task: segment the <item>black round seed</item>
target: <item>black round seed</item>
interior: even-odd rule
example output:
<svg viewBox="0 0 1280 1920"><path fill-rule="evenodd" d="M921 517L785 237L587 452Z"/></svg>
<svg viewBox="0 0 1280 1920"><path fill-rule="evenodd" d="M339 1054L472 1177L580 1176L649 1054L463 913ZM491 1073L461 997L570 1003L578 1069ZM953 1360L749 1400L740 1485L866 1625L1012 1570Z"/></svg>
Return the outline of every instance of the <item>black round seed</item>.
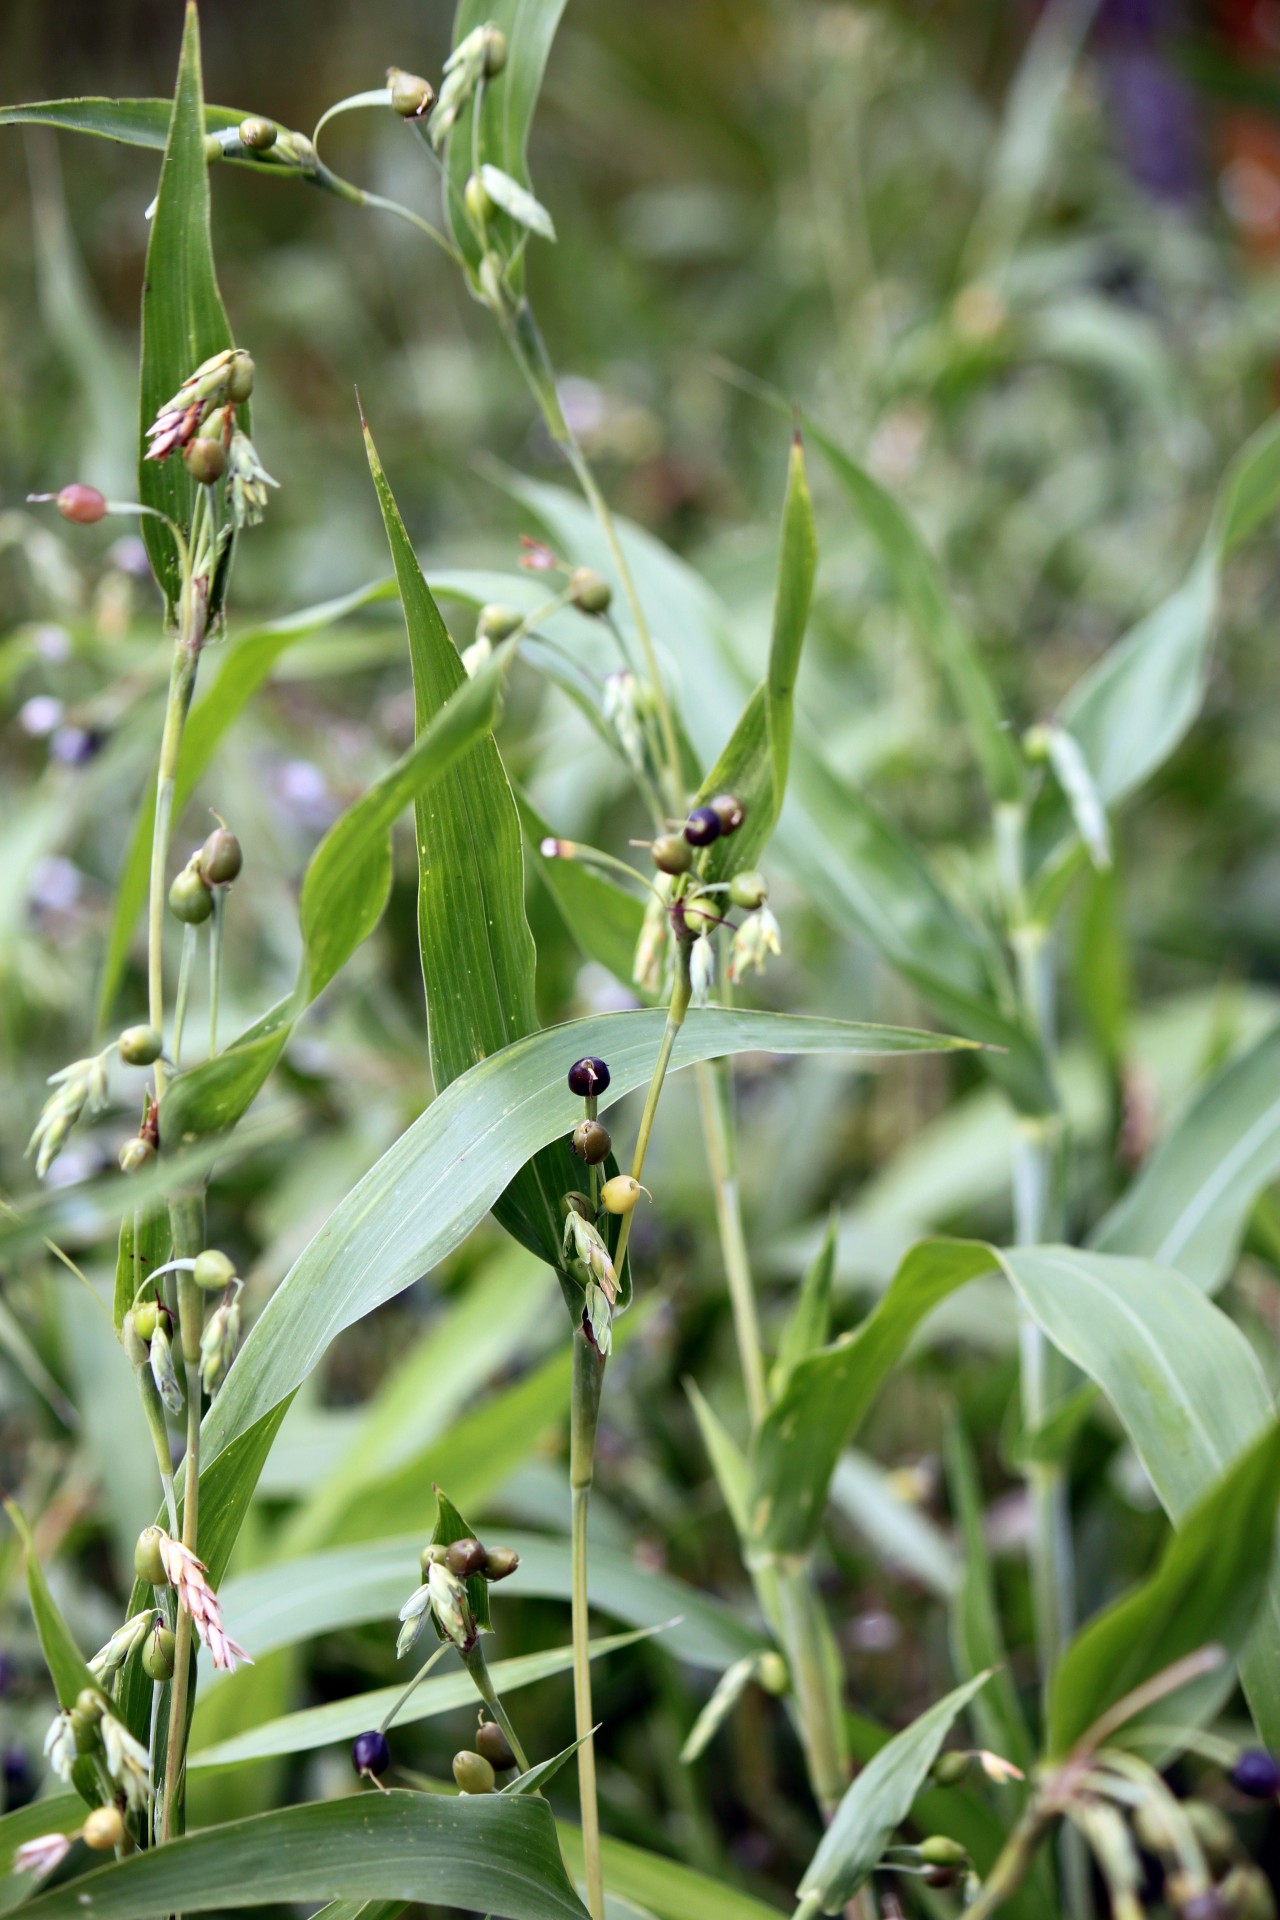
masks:
<svg viewBox="0 0 1280 1920"><path fill-rule="evenodd" d="M598 1095L607 1089L611 1080L609 1068L603 1060L595 1057L584 1057L571 1067L568 1074L568 1086L574 1094L585 1097Z"/></svg>
<svg viewBox="0 0 1280 1920"><path fill-rule="evenodd" d="M379 1730L369 1730L357 1736L352 1747L352 1763L357 1773L381 1776L390 1765L390 1749L385 1735Z"/></svg>
<svg viewBox="0 0 1280 1920"><path fill-rule="evenodd" d="M719 816L713 806L696 807L689 815L683 830L686 841L692 846L701 847L709 845L722 835L723 827Z"/></svg>
<svg viewBox="0 0 1280 1920"><path fill-rule="evenodd" d="M1236 1789L1251 1798L1268 1799L1280 1794L1280 1761L1265 1749L1247 1749L1241 1753L1229 1776Z"/></svg>

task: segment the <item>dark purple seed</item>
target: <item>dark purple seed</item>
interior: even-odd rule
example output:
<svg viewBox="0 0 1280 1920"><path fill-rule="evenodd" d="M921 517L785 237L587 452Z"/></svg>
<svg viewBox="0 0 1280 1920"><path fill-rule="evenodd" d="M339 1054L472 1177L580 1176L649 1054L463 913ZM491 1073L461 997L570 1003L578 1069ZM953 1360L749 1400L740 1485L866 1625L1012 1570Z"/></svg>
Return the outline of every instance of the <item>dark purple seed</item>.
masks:
<svg viewBox="0 0 1280 1920"><path fill-rule="evenodd" d="M721 820L715 809L709 805L695 808L689 815L683 830L685 839L691 846L702 847L709 845L719 837L723 830Z"/></svg>
<svg viewBox="0 0 1280 1920"><path fill-rule="evenodd" d="M35 1798L37 1784L35 1775L27 1755L21 1747L15 1744L6 1748L3 1757L4 1804L7 1811L14 1811L25 1806Z"/></svg>
<svg viewBox="0 0 1280 1920"><path fill-rule="evenodd" d="M596 1096L605 1091L610 1084L611 1078L609 1068L603 1060L593 1057L584 1057L571 1067L568 1074L568 1086L574 1094L585 1097Z"/></svg>
<svg viewBox="0 0 1280 1920"><path fill-rule="evenodd" d="M1251 1798L1268 1799L1280 1794L1280 1762L1268 1751L1261 1749L1247 1749L1241 1753L1229 1776L1236 1789Z"/></svg>
<svg viewBox="0 0 1280 1920"><path fill-rule="evenodd" d="M381 1776L390 1765L390 1750L386 1737L381 1731L371 1730L359 1734L352 1745L352 1763L357 1773Z"/></svg>

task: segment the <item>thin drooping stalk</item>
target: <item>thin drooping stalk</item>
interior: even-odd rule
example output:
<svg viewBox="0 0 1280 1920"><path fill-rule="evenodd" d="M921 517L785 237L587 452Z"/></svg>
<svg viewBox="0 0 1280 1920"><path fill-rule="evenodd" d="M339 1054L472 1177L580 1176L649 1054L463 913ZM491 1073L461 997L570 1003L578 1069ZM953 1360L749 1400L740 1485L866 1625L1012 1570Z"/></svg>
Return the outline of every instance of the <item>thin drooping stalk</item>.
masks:
<svg viewBox="0 0 1280 1920"><path fill-rule="evenodd" d="M727 1061L699 1064L697 1074L704 1134L715 1196L722 1255L734 1320L736 1338L752 1428L758 1427L767 1412L768 1399L757 1306L739 1200L734 1130L729 1106L732 1096L732 1074Z"/></svg>
<svg viewBox="0 0 1280 1920"><path fill-rule="evenodd" d="M641 1179L660 1097L674 1047L691 1001L691 987L689 975L689 945L681 939L677 943L675 976L663 1034L640 1122L631 1168L632 1177L637 1181ZM615 1268L621 1273L629 1242L632 1212L623 1216L614 1258Z"/></svg>
<svg viewBox="0 0 1280 1920"><path fill-rule="evenodd" d="M187 1433L182 1516L182 1542L195 1555L198 1550L200 1428L202 1400L199 1360L203 1313L203 1298L189 1269L177 1270L178 1323L187 1397ZM193 1624L190 1612L179 1602L176 1619L174 1668L170 1694L161 1842L166 1842L182 1829L181 1817L188 1718L188 1691L193 1659ZM175 1259L192 1261L202 1248L204 1237L204 1196L187 1194L170 1201L170 1214Z"/></svg>
<svg viewBox="0 0 1280 1920"><path fill-rule="evenodd" d="M189 923L184 929L171 1047L172 1058L176 1068L180 1068L182 1043L197 941L197 928Z"/></svg>
<svg viewBox="0 0 1280 1920"><path fill-rule="evenodd" d="M588 1904L593 1920L604 1920L604 1892L594 1744L594 1722L591 1690L587 1528L604 1360L580 1330L573 1337L570 1450L570 1477L572 1508L571 1583L574 1696L580 1807Z"/></svg>

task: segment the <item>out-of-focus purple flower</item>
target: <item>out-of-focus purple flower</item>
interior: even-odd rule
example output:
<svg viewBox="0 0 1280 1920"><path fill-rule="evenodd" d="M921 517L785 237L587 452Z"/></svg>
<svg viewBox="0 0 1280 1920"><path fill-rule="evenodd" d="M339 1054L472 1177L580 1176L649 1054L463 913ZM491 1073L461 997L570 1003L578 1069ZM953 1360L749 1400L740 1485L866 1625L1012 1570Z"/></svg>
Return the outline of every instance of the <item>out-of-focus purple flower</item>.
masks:
<svg viewBox="0 0 1280 1920"><path fill-rule="evenodd" d="M1179 205L1194 196L1201 179L1198 118L1194 93L1179 78L1171 52L1180 26L1179 9L1167 0L1106 0L1099 14L1097 29L1115 134L1133 177L1155 198Z"/></svg>
<svg viewBox="0 0 1280 1920"><path fill-rule="evenodd" d="M22 731L33 739L46 737L58 727L64 712L63 703L55 695L39 694L28 699L18 711L18 720Z"/></svg>
<svg viewBox="0 0 1280 1920"><path fill-rule="evenodd" d="M102 736L92 730L69 724L57 727L50 740L50 756L62 764L70 766L80 766L88 764L96 755L102 743Z"/></svg>

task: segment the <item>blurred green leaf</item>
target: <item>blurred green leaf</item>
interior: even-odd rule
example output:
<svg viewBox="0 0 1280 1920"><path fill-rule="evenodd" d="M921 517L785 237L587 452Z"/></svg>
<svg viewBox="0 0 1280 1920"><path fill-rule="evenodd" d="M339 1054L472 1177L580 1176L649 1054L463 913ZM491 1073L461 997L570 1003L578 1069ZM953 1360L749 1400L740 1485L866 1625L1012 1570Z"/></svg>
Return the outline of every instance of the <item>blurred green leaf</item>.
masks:
<svg viewBox="0 0 1280 1920"><path fill-rule="evenodd" d="M895 1831L907 1817L956 1718L991 1676L982 1673L951 1692L886 1744L864 1767L845 1794L798 1888L799 1897L818 1894L824 1914L839 1914L870 1875Z"/></svg>
<svg viewBox="0 0 1280 1920"><path fill-rule="evenodd" d="M104 1920L153 1920L157 1912L218 1912L258 1906L323 1901L339 1896L361 1901L388 1898L442 1905L519 1920L584 1920L585 1911L564 1874L550 1811L542 1800L491 1795L444 1798L390 1790L298 1806L216 1826L104 1867L37 1896L26 1909L36 1920L80 1920L87 1908Z"/></svg>
<svg viewBox="0 0 1280 1920"><path fill-rule="evenodd" d="M1100 1252L1141 1256L1176 1268L1207 1293L1214 1293L1230 1275L1255 1199L1280 1169L1280 1031L1274 1029L1210 1080L1144 1164L1130 1188L1099 1224L1092 1241Z"/></svg>
<svg viewBox="0 0 1280 1920"><path fill-rule="evenodd" d="M114 99L101 96L35 102L0 108L0 125L36 124L103 137L126 144L163 151L168 145L174 102L168 98ZM243 110L204 105L204 129L217 132L235 126L246 116Z"/></svg>
<svg viewBox="0 0 1280 1920"><path fill-rule="evenodd" d="M140 502L171 518L188 537L198 488L178 454L162 462L147 459L146 431L162 406L201 362L236 344L219 293L212 251L198 14L193 0L188 0L175 98L153 214L143 283L138 485ZM147 514L139 525L153 568L164 592L169 618L174 620L182 580L178 551L167 525ZM210 597L209 619L218 615L216 597Z"/></svg>
<svg viewBox="0 0 1280 1920"><path fill-rule="evenodd" d="M972 1450L958 1417L952 1416L945 1438L946 1475L953 1513L959 1525L964 1551L964 1571L955 1591L950 1614L950 1633L955 1670L968 1680L986 1671L991 1683L975 1701L973 1711L984 1745L1028 1772L1035 1756L1031 1734L1011 1675L998 1612L994 1576L986 1539L980 1484Z"/></svg>
<svg viewBox="0 0 1280 1920"><path fill-rule="evenodd" d="M658 1920L735 1920L778 1920L778 1910L741 1891L679 1862L605 1835L600 1840L608 1895L637 1901ZM580 1830L562 1821L556 1824L563 1852L573 1874L581 1881L584 1871Z"/></svg>
<svg viewBox="0 0 1280 1920"><path fill-rule="evenodd" d="M542 856L540 849L543 838L552 837L550 828L524 793L517 793L517 802L526 839L526 856L551 895L572 938L587 957L606 967L619 981L630 985L635 949L643 921L644 903L605 874L580 861Z"/></svg>
<svg viewBox="0 0 1280 1920"><path fill-rule="evenodd" d="M1022 763L992 681L980 657L975 642L956 610L933 557L901 505L814 423L806 427L849 496L885 560L912 621L946 681L966 725L992 796L1000 802L1018 803L1025 784Z"/></svg>
<svg viewBox="0 0 1280 1920"><path fill-rule="evenodd" d="M25 1546L28 1595L39 1641L60 1707L70 1709L81 1689L95 1687L94 1680L49 1589L27 1521L15 1502L6 1498L4 1508ZM98 1804L97 1783L93 1764L86 1756L73 1763L74 1783L82 1799L90 1805Z"/></svg>
<svg viewBox="0 0 1280 1920"><path fill-rule="evenodd" d="M839 1220L837 1211L832 1208L825 1236L804 1275L799 1293L785 1324L771 1377L771 1391L775 1397L782 1393L790 1374L799 1363L828 1340Z"/></svg>
<svg viewBox="0 0 1280 1920"><path fill-rule="evenodd" d="M923 1243L907 1254L881 1300L858 1329L801 1361L790 1374L784 1388L755 1437L752 1451L749 1508L754 1541L759 1548L776 1553L802 1553L812 1542L822 1522L827 1490L837 1461L922 1320L950 1293L996 1265L992 1249L975 1242L936 1240Z"/></svg>
<svg viewBox="0 0 1280 1920"><path fill-rule="evenodd" d="M1280 1498L1280 1427L1272 1426L1192 1508L1169 1543L1155 1574L1086 1624L1069 1645L1053 1675L1048 1714L1048 1750L1062 1756L1119 1700L1169 1667L1212 1643L1238 1654L1250 1633L1272 1564L1277 1502ZM1153 1711L1160 1721L1188 1727L1217 1708L1231 1681L1229 1671L1203 1702L1204 1713L1193 1714L1183 1692L1165 1696ZM1109 1744L1125 1744L1132 1721L1108 1737Z"/></svg>

